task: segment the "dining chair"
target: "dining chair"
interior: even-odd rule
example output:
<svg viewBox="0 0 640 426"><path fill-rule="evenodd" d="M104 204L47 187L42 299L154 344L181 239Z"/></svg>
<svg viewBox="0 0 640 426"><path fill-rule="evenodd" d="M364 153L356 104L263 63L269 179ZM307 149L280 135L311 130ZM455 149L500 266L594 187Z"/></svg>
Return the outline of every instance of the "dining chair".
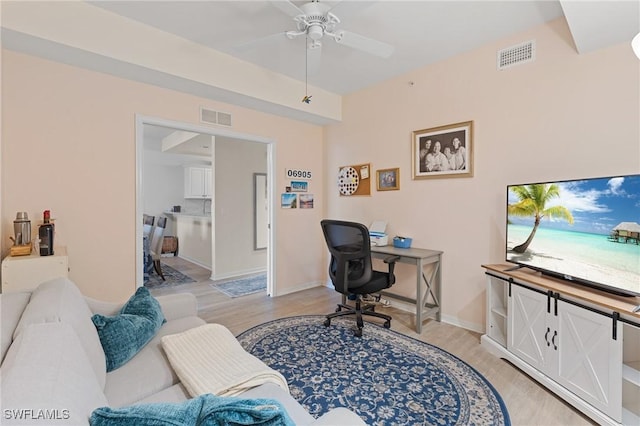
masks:
<svg viewBox="0 0 640 426"><path fill-rule="evenodd" d="M155 216L144 214L143 215L143 236L148 238L151 234L153 230L154 220L155 222Z"/></svg>
<svg viewBox="0 0 640 426"><path fill-rule="evenodd" d="M150 246L150 250L154 268L157 274L161 277L164 282L165 279L162 270L160 261L161 257L164 235L167 219L166 217L158 217L156 225L153 231Z"/></svg>

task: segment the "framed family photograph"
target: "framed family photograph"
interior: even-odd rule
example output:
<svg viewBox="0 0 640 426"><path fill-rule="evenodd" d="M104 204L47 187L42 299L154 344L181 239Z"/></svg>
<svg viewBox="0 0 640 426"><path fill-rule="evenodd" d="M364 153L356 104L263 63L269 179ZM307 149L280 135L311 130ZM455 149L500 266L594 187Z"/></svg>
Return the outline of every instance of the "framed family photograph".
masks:
<svg viewBox="0 0 640 426"><path fill-rule="evenodd" d="M392 168L390 169L381 169L376 171L377 175L377 190L380 191L395 190L399 190L399 168Z"/></svg>
<svg viewBox="0 0 640 426"><path fill-rule="evenodd" d="M445 178L456 177L473 177L473 121L459 123L422 130L414 131L412 138L412 161L413 179Z"/></svg>

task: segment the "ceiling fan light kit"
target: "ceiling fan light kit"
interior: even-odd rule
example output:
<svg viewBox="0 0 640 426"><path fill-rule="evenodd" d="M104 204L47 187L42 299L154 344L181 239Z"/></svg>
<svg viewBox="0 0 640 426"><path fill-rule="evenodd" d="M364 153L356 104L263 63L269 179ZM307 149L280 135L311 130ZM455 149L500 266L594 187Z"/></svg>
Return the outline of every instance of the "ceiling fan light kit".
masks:
<svg viewBox="0 0 640 426"><path fill-rule="evenodd" d="M324 28L319 25L316 24L309 26L307 30L308 37L312 40L316 41L321 39L324 33Z"/></svg>
<svg viewBox="0 0 640 426"><path fill-rule="evenodd" d="M270 3L290 16L291 16L296 24L297 30L285 31L286 38L293 39L303 35L314 42L309 46L315 49L321 48L320 40L326 36L331 38L337 43L383 58L387 58L393 53L394 47L388 44L354 33L343 30L336 31L336 27L341 21L332 11L332 6L314 0L304 4L299 7L289 1L278 1L274 0Z"/></svg>
<svg viewBox="0 0 640 426"><path fill-rule="evenodd" d="M323 3L318 0L313 0L298 7L290 1L270 0L272 5L291 17L296 24L296 30L284 31L285 36L290 40L302 36L306 37L305 50L305 95L302 99L303 103L310 104L312 96L307 92L309 70L315 69L318 64L322 45L321 41L325 36L332 39L337 43L382 58L389 58L395 49L392 45L369 38L365 36L340 29L336 29L337 25L341 23L340 19L331 11L336 7ZM315 52L311 56L311 67L309 63L311 52Z"/></svg>

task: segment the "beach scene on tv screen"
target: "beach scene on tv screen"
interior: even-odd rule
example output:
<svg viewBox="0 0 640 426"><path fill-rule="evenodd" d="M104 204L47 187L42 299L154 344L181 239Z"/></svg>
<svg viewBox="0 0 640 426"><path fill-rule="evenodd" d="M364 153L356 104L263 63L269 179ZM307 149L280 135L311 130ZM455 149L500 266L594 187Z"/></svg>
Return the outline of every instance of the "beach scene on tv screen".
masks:
<svg viewBox="0 0 640 426"><path fill-rule="evenodd" d="M506 260L596 283L640 294L640 175L604 178L508 186Z"/></svg>

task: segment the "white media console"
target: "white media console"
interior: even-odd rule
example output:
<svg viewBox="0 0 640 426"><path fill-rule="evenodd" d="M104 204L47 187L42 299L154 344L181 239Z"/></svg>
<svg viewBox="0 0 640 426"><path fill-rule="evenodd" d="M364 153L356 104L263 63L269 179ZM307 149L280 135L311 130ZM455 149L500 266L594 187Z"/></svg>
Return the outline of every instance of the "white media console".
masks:
<svg viewBox="0 0 640 426"><path fill-rule="evenodd" d="M640 425L640 313L632 312L640 302L640 297L620 297L561 280L547 277L527 268L512 270L513 265L482 265L487 274L486 313L486 334L481 337L481 344L493 354L509 361L590 418L602 425Z"/></svg>

